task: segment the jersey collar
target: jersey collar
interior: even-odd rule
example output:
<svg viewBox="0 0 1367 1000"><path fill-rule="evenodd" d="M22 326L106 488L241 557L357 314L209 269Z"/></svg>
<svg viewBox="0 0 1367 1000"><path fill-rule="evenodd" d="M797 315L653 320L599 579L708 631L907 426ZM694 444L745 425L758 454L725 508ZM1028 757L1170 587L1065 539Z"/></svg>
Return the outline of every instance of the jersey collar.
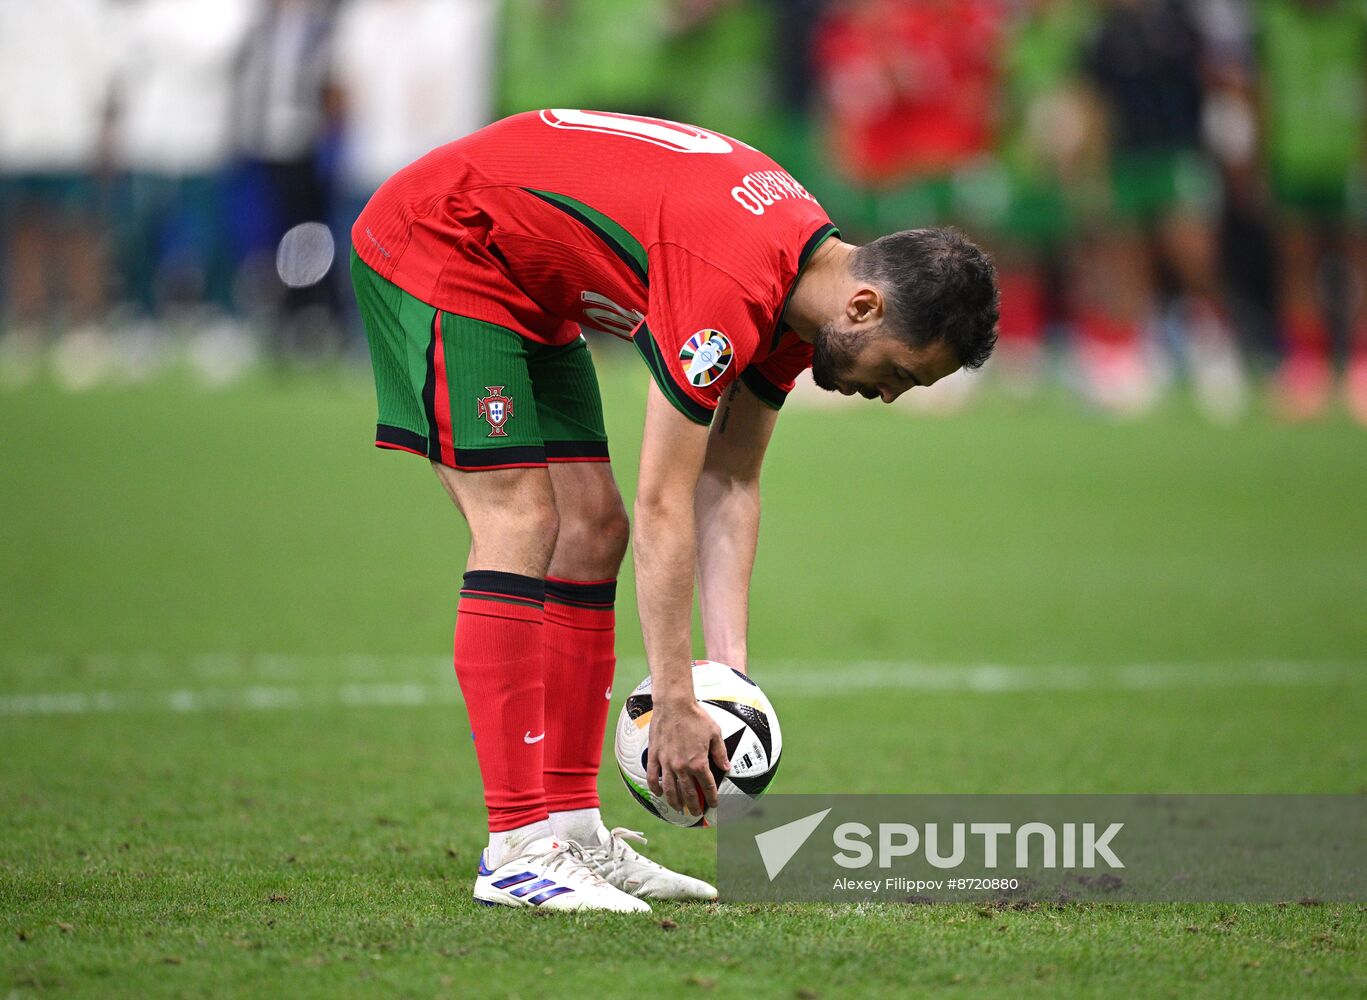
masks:
<svg viewBox="0 0 1367 1000"><path fill-rule="evenodd" d="M814 253L828 238L841 235L839 231L833 224L827 222L822 225L809 236L800 252L796 271L776 317L774 329L771 338L770 352L776 350L786 328L783 318L788 304L795 289L803 269Z"/></svg>

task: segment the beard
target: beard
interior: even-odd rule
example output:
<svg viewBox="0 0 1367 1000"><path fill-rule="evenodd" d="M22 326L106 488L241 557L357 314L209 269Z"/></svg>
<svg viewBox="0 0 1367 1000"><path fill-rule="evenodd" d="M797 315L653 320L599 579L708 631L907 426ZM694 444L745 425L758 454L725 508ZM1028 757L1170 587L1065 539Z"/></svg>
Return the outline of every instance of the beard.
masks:
<svg viewBox="0 0 1367 1000"><path fill-rule="evenodd" d="M818 330L813 343L812 377L815 384L825 391L840 392L839 382L847 377L855 365L861 340L860 335L851 331L840 331L833 322L829 322Z"/></svg>

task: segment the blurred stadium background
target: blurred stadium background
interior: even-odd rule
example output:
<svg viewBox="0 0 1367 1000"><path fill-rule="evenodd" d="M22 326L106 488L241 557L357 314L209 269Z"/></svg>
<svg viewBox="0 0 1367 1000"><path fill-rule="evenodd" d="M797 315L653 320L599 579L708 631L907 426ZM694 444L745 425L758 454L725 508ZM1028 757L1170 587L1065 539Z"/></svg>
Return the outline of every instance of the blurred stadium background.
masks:
<svg viewBox="0 0 1367 1000"><path fill-rule="evenodd" d="M964 907L659 909L663 924L600 923L568 944L555 923L473 912L467 884L481 841L479 786L448 653L465 531L424 463L371 449L375 400L343 268L350 222L378 182L419 154L505 113L542 106L606 108L697 121L770 151L818 196L849 240L916 225L956 223L996 254L1004 284L1001 350L984 371L885 406L797 392L772 447L752 612L753 669L782 712L788 746L778 791L1361 793L1367 704L1367 190L1364 185L1367 6L1355 0L851 0L12 0L0 3L0 933L0 987L27 994L462 995L647 995L671 988L787 996L905 995L909 987L982 995L1360 995L1367 922L1355 906L1165 906L998 912ZM630 497L648 375L629 347L594 340L622 490ZM651 855L684 870L712 871L712 837L654 826ZM645 674L628 565L621 586L618 693ZM647 824L610 772L600 782L609 823Z"/></svg>
<svg viewBox="0 0 1367 1000"><path fill-rule="evenodd" d="M1343 409L1367 425L1367 204L1363 184L1367 13L1353 0L519 0L54 0L0 7L0 211L4 223L0 384L13 388L48 372L69 390L146 378L170 362L187 362L210 382L227 381L260 363L303 365L364 354L342 268L350 220L382 179L423 152L504 114L549 105L605 108L697 121L770 151L816 193L851 240L922 224L957 224L995 251L1004 279L1002 350L979 386L966 377L932 395L949 408L983 387L1025 395L1057 383L1097 410L1133 417L1180 389L1213 421L1237 422L1266 397L1275 414L1297 420Z"/></svg>

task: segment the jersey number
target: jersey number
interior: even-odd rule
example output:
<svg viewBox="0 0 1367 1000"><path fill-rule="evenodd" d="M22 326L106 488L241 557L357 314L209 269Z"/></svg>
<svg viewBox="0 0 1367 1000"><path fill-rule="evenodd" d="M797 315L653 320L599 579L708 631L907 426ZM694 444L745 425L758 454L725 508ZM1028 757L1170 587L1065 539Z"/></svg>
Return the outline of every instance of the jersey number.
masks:
<svg viewBox="0 0 1367 1000"><path fill-rule="evenodd" d="M589 131L647 142L679 153L729 153L734 149L728 139L720 135L689 125L667 120L622 114L566 109L549 109L541 111L540 116L545 123L555 128Z"/></svg>

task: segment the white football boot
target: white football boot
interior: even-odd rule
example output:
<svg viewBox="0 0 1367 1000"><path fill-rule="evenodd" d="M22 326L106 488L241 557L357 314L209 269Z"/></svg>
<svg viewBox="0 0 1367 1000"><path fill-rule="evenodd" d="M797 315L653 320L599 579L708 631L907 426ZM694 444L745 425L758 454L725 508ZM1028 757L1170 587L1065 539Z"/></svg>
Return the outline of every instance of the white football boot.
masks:
<svg viewBox="0 0 1367 1000"><path fill-rule="evenodd" d="M487 865L487 852L482 852L473 894L475 902L488 906L526 907L560 911L577 910L593 910L619 912L649 912L650 908L646 903L615 888L597 874L594 868L587 864L584 850L576 843L547 837L527 843L517 855L492 868Z"/></svg>
<svg viewBox="0 0 1367 1000"><path fill-rule="evenodd" d="M701 880L675 872L643 856L633 849L628 840L646 844L647 840L641 832L620 828L609 829L601 825L595 836L584 838L581 844L585 859L599 875L614 887L639 899L698 900L714 900L718 897L716 888Z"/></svg>

